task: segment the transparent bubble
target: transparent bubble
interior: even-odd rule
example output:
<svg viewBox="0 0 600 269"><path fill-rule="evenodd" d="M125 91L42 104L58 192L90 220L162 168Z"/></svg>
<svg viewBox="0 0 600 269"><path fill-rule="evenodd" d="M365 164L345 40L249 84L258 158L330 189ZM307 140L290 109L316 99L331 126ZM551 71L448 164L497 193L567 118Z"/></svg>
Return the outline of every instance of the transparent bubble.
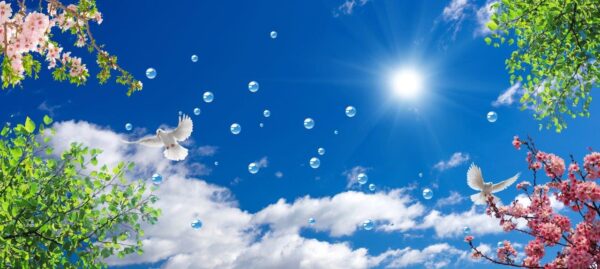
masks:
<svg viewBox="0 0 600 269"><path fill-rule="evenodd" d="M487 120L492 123L496 122L498 118L498 116L496 112L495 111L491 111L487 113Z"/></svg>
<svg viewBox="0 0 600 269"><path fill-rule="evenodd" d="M315 123L313 119L311 118L306 118L304 121L304 126L306 129L310 129L314 128Z"/></svg>
<svg viewBox="0 0 600 269"><path fill-rule="evenodd" d="M201 109L199 108L194 108L193 113L196 115L200 115L201 113Z"/></svg>
<svg viewBox="0 0 600 269"><path fill-rule="evenodd" d="M217 162L216 160L214 163L215 166L218 166L219 164L218 160Z"/></svg>
<svg viewBox="0 0 600 269"><path fill-rule="evenodd" d="M191 222L191 227L195 230L199 230L203 225L200 219L196 219Z"/></svg>
<svg viewBox="0 0 600 269"><path fill-rule="evenodd" d="M345 112L346 116L351 118L355 116L357 112L356 108L352 106L347 106L345 110Z"/></svg>
<svg viewBox="0 0 600 269"><path fill-rule="evenodd" d="M471 229L467 226L463 227L463 232L465 235L469 235L471 233Z"/></svg>
<svg viewBox="0 0 600 269"><path fill-rule="evenodd" d="M194 55L191 56L191 61L195 63L196 62L198 61L198 56L194 54Z"/></svg>
<svg viewBox="0 0 600 269"><path fill-rule="evenodd" d="M276 39L278 35L279 34L275 31L271 31L270 34L270 36L272 39Z"/></svg>
<svg viewBox="0 0 600 269"><path fill-rule="evenodd" d="M214 98L214 94L212 92L208 91L207 91L203 94L203 98L204 102L209 103L213 102Z"/></svg>
<svg viewBox="0 0 600 269"><path fill-rule="evenodd" d="M316 157L312 157L309 162L311 168L315 169L319 168L320 164L320 160Z"/></svg>
<svg viewBox="0 0 600 269"><path fill-rule="evenodd" d="M369 231L373 229L375 225L373 221L369 219L368 219L364 221L363 221L362 225L363 229Z"/></svg>
<svg viewBox="0 0 600 269"><path fill-rule="evenodd" d="M357 182L362 185L366 184L368 181L368 176L364 173L359 173L357 176Z"/></svg>
<svg viewBox="0 0 600 269"><path fill-rule="evenodd" d="M499 248L503 248L504 246L504 242L503 241L499 241L498 243L497 241L497 247Z"/></svg>
<svg viewBox="0 0 600 269"><path fill-rule="evenodd" d="M125 128L127 131L131 131L133 127L131 123L127 123L125 124Z"/></svg>
<svg viewBox="0 0 600 269"><path fill-rule="evenodd" d="M253 162L248 165L248 170L251 174L255 174L259 172L259 166L254 162Z"/></svg>
<svg viewBox="0 0 600 269"><path fill-rule="evenodd" d="M253 93L257 92L259 89L259 83L255 81L251 81L250 83L249 81L248 87L249 91Z"/></svg>
<svg viewBox="0 0 600 269"><path fill-rule="evenodd" d="M156 173L154 174L153 174L151 179L153 184L156 185L160 185L162 183L163 179L163 178L160 174Z"/></svg>
<svg viewBox="0 0 600 269"><path fill-rule="evenodd" d="M423 177L423 173L421 172L418 174L419 178L422 178Z"/></svg>
<svg viewBox="0 0 600 269"><path fill-rule="evenodd" d="M266 109L263 111L263 116L267 118L270 117L271 113L270 110Z"/></svg>
<svg viewBox="0 0 600 269"><path fill-rule="evenodd" d="M326 152L324 148L323 147L319 147L317 151L319 155L323 156Z"/></svg>
<svg viewBox="0 0 600 269"><path fill-rule="evenodd" d="M261 121L261 123L259 123L259 127L262 128L264 127L264 125Z"/></svg>
<svg viewBox="0 0 600 269"><path fill-rule="evenodd" d="M183 112L182 111L178 111L178 115L181 116L183 115Z"/></svg>
<svg viewBox="0 0 600 269"><path fill-rule="evenodd" d="M235 135L238 135L241 131L241 125L240 125L237 123L233 123L232 125L231 123L230 129L231 133Z"/></svg>
<svg viewBox="0 0 600 269"><path fill-rule="evenodd" d="M153 68L148 68L146 71L146 75L148 79L154 79L157 75L157 71Z"/></svg>
<svg viewBox="0 0 600 269"><path fill-rule="evenodd" d="M371 183L368 187L370 191L374 192L376 189L376 185Z"/></svg>
<svg viewBox="0 0 600 269"><path fill-rule="evenodd" d="M340 132L336 129L335 131L334 129L334 135L338 135L339 133Z"/></svg>
<svg viewBox="0 0 600 269"><path fill-rule="evenodd" d="M316 221L315 219L311 217L311 218L308 219L308 223L311 225L313 225L317 222Z"/></svg>
<svg viewBox="0 0 600 269"><path fill-rule="evenodd" d="M423 198L428 200L433 198L433 191L429 188L424 188L422 192Z"/></svg>

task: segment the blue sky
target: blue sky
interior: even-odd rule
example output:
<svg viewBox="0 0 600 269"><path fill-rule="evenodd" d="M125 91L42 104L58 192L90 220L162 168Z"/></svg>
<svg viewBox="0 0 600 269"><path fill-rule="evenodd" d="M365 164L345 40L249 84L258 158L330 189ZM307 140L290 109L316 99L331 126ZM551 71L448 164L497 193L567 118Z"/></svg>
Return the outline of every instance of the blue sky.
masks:
<svg viewBox="0 0 600 269"><path fill-rule="evenodd" d="M0 111L4 121L22 121L26 115L36 119L50 112L58 122L76 120L59 126L65 136L77 136L66 131L71 130L84 140L99 135L117 135L133 139L152 132L162 123L174 127L179 111L192 115L195 127L191 142L186 145L192 153L184 163L175 164L156 159L145 163L149 169L138 176L149 178L151 166L183 179L165 183L160 189L167 198L162 207L187 206L192 210L199 205L175 200L186 191L171 184L196 180L202 186L227 193L228 199L209 200L237 212L231 218L253 219L240 227L262 227L264 234L243 234L230 240L246 242L229 246L209 257L200 257L204 247L209 248L219 233L187 251L172 247L185 239L168 235L169 222L189 224L189 217L161 219L162 232L151 236L153 248L145 256L119 263L127 268L169 267L174 268L276 268L283 265L300 267L296 260L282 254L288 263L260 263L263 257L295 242L301 250L308 241L355 252L349 256L358 257L357 263L343 268L385 267L410 268L444 266L474 268L482 265L460 257L467 248L462 233L438 230L434 224L426 224L426 218L435 210L442 216L461 216L477 225L485 226L467 198L473 193L466 184L465 174L469 163L474 162L481 166L487 180L500 180L526 170L524 151L514 151L510 143L514 135L531 135L541 148L565 157L570 153L581 158L589 147L598 148L597 130L600 107L592 102L591 117L567 121L570 127L559 134L551 130L540 130L530 111L519 111L518 103L493 106L493 102L511 86L503 63L510 51L506 48L492 48L483 42L481 25L486 3L481 1L394 1L388 0L266 1L184 1L175 5L150 1L106 1L98 3L105 21L94 29L94 35L112 53L119 56L119 63L143 81L144 89L130 97L125 96L126 89L113 83L98 85L93 78L84 86L78 87L52 81L47 71L37 80L24 81L21 89L3 90ZM282 197L289 206L299 199L307 199L315 205L295 204L309 212L369 215L351 202L353 197L365 203L381 204L381 211L400 210L392 205L420 205L419 210L403 230L336 230L337 221L333 219L315 228L306 227L303 215L291 207L269 212ZM424 76L424 90L417 100L403 100L392 95L388 82L390 72L402 66L415 66ZM348 187L347 172L357 167L365 168L370 182L377 185L377 195L363 187ZM525 244L528 239L481 228L476 242L495 246L498 239L507 238ZM336 268L340 266L315 257L309 252L298 260L312 261L307 268ZM433 167L440 162L448 162L455 152L469 157L453 167L441 170ZM384 225L390 220L407 220L397 212L375 216L376 223ZM248 163L265 158L269 164L254 175L247 172ZM309 168L308 159L317 156L319 146L327 150L318 169ZM219 264L228 249L235 249L229 254L239 253L237 263ZM85 50L76 51L94 73L93 59ZM200 219L210 228L210 216L220 213L216 205L214 212L202 211ZM115 156L128 157L116 140L114 145L94 144L116 150ZM424 200L420 193L426 186L434 190L434 199ZM499 194L506 201L519 194L513 187ZM261 84L258 93L250 93L246 85L253 79ZM347 105L356 106L358 113L352 119L343 114ZM228 131L234 121L242 125L242 131L237 137ZM202 102L202 93L212 91L216 97L213 103ZM144 77L144 73L151 66L159 73L153 81ZM312 130L303 129L303 119L312 117L316 124ZM490 123L485 118L491 109L499 114L498 122ZM176 266L186 255L201 262ZM418 251L414 263L406 262L408 251ZM374 257L389 251L386 262L376 262ZM162 248L153 238L162 238L165 256L156 255ZM340 197L340 203L324 206L330 197ZM199 153L208 146L216 148L214 155ZM286 224L303 226L291 232L283 228ZM222 230L201 230L181 234L218 232ZM133 123L134 132L125 131L124 124ZM196 106L203 110L198 117L191 113ZM271 110L271 118L262 117L263 109ZM279 33L275 40L268 36L273 29ZM189 61L192 54L198 54L198 62ZM178 167L178 171L169 171L169 164ZM161 156L160 151L150 151L152 155Z"/></svg>

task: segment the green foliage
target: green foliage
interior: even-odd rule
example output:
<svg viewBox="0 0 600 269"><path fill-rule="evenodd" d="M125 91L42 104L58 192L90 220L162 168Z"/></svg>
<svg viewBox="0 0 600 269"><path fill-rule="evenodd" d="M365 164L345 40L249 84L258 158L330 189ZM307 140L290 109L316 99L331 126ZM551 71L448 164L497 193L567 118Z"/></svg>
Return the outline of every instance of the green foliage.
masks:
<svg viewBox="0 0 600 269"><path fill-rule="evenodd" d="M58 157L54 157L53 150L48 143L51 138L48 126L52 121L51 117L45 116L42 124L37 126L30 118L13 128L7 125L0 131L0 268L106 268L101 259L114 255L121 257L133 253L142 253L140 237L144 235L140 225L144 222L155 223L161 211L150 206L158 199L153 195L149 195L145 184L140 181L129 183L123 175L134 166L131 164L119 163L115 168L105 166L97 167L97 157L102 151L95 149L90 149L80 144L74 143Z"/></svg>
<svg viewBox="0 0 600 269"><path fill-rule="evenodd" d="M589 116L589 107L592 100L590 93L591 89L599 85L600 77L600 68L598 60L600 56L600 5L598 0L523 0L517 1L503 0L492 5L495 11L487 25L492 32L491 36L485 38L485 42L496 47L507 42L510 47L516 43L515 49L506 61L506 67L510 75L511 84L520 82L525 91L521 99L522 109L530 107L535 110L535 119L546 120L546 128L554 127L558 132L567 127L564 117Z"/></svg>

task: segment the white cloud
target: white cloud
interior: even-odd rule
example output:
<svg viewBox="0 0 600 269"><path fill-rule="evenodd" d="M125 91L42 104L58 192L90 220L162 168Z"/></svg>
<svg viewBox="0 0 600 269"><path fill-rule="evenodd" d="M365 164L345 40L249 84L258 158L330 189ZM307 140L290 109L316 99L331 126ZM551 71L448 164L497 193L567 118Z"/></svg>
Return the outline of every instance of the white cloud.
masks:
<svg viewBox="0 0 600 269"><path fill-rule="evenodd" d="M45 112L47 112L49 116L54 117L55 115L55 111L61 108L63 106L59 105L49 105L47 101L43 101L38 107L38 110Z"/></svg>
<svg viewBox="0 0 600 269"><path fill-rule="evenodd" d="M282 199L255 214L253 222L269 224L274 233L297 233L302 228L309 227L308 218L315 218L316 223L310 227L318 231L327 231L331 236L336 237L353 234L364 220L370 219L378 224L376 229L386 231L404 231L414 228L417 224L417 218L424 214L425 207L419 203L413 201L401 190L397 189L386 193L382 192L371 194L366 194L362 192L349 191L338 194L332 197L318 198L312 198L308 196L300 198L291 204Z"/></svg>
<svg viewBox="0 0 600 269"><path fill-rule="evenodd" d="M413 266L417 266L425 268L446 268L452 261L467 254L465 251L456 248L446 243L439 243L437 244L431 245L421 250L408 247L396 250L389 250L374 258L373 259L374 263L380 263L385 261L387 264L385 268L403 268Z"/></svg>
<svg viewBox="0 0 600 269"><path fill-rule="evenodd" d="M436 236L442 238L459 237L463 235L463 228L466 226L470 228L473 235L478 235L498 233L503 232L498 220L483 213L476 212L475 207L472 207L469 211L458 213L451 213L445 215L439 211L433 210L426 216L424 218L423 222L419 227L425 229L432 228L436 231Z"/></svg>
<svg viewBox="0 0 600 269"><path fill-rule="evenodd" d="M442 14L445 21L458 21L462 20L465 16L465 10L468 6L469 5L468 0L452 0L449 5L445 7Z"/></svg>
<svg viewBox="0 0 600 269"><path fill-rule="evenodd" d="M487 0L484 6L480 7L477 11L476 16L478 26L476 30L475 31L475 36L482 36L491 33L487 25L494 11L492 7L494 3L499 2L496 0Z"/></svg>
<svg viewBox="0 0 600 269"><path fill-rule="evenodd" d="M518 95L522 93L522 89L519 87L521 86L520 82L517 82L517 83L513 85L507 89L501 94L497 97L497 99L491 104L495 107L504 106L509 106L513 104L514 102L518 100Z"/></svg>
<svg viewBox="0 0 600 269"><path fill-rule="evenodd" d="M276 178L283 178L284 174L282 173L284 172L278 171L276 172L274 173L276 174L274 174Z"/></svg>
<svg viewBox="0 0 600 269"><path fill-rule="evenodd" d="M349 170L343 171L342 175L346 176L347 181L347 185L346 188L350 188L355 185L358 184L357 178L359 173L365 173L368 169L364 167L360 166L355 166Z"/></svg>
<svg viewBox="0 0 600 269"><path fill-rule="evenodd" d="M557 199L555 195L551 194L550 196L549 194L550 206L556 213L564 208L564 204L558 200ZM525 194L521 193L514 199L523 206L525 207L529 207L531 203L531 201Z"/></svg>
<svg viewBox="0 0 600 269"><path fill-rule="evenodd" d="M265 156L260 159L261 160L255 161L255 162L257 166L259 169L268 167L268 158Z"/></svg>
<svg viewBox="0 0 600 269"><path fill-rule="evenodd" d="M365 268L378 265L363 247L355 249L347 242L331 242L305 238L300 235L300 229L307 228L328 232L333 237L353 234L364 219L371 218L378 224L377 231L405 231L417 227L417 219L423 216L425 208L400 189L371 194L349 191L340 193L332 197L315 198L303 197L290 204L280 200L253 214L240 209L231 192L226 188L208 183L195 176L193 164L186 162L172 162L165 159L160 149L133 146L121 143L125 136L104 128L85 122L68 121L54 124L56 134L51 142L58 153L66 149L71 142L82 142L90 147L104 149L98 159L101 164L115 165L118 161L135 161L136 167L129 178L149 178L151 174L157 172L163 175L164 181L155 193L160 199L155 205L163 211L157 225L144 225L145 235L143 239L144 255L129 255L124 259L110 258L106 261L113 265L141 264L164 261L163 268ZM190 222L199 218L204 224L200 230L191 229ZM306 227L308 217L314 217L318 220L314 226Z"/></svg>
<svg viewBox="0 0 600 269"><path fill-rule="evenodd" d="M436 203L436 207L442 207L451 205L455 205L460 203L464 200L467 199L459 193L454 191L451 191L450 195L448 197L440 198Z"/></svg>
<svg viewBox="0 0 600 269"><path fill-rule="evenodd" d="M219 147L210 145L204 145L206 146L202 146L198 147L196 151L199 156L204 157L209 157L214 156L217 152Z"/></svg>
<svg viewBox="0 0 600 269"><path fill-rule="evenodd" d="M434 165L434 168L440 171L444 171L445 170L456 167L463 164L468 161L471 158L468 154L460 152L456 152L451 156L449 160L445 161L441 161Z"/></svg>
<svg viewBox="0 0 600 269"><path fill-rule="evenodd" d="M334 13L334 16L344 15L348 15L352 14L355 8L358 7L363 6L370 0L345 0L343 4L340 5Z"/></svg>

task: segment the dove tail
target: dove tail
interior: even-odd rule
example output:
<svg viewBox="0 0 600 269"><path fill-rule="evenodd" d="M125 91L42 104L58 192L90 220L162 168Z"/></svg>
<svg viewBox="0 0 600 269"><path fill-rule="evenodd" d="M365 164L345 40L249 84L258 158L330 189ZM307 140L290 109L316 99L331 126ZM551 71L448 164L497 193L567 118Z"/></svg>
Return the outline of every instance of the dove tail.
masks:
<svg viewBox="0 0 600 269"><path fill-rule="evenodd" d="M187 157L188 153L187 149L177 144L173 147L168 149L165 149L163 153L166 158L170 160L179 161L183 160Z"/></svg>

